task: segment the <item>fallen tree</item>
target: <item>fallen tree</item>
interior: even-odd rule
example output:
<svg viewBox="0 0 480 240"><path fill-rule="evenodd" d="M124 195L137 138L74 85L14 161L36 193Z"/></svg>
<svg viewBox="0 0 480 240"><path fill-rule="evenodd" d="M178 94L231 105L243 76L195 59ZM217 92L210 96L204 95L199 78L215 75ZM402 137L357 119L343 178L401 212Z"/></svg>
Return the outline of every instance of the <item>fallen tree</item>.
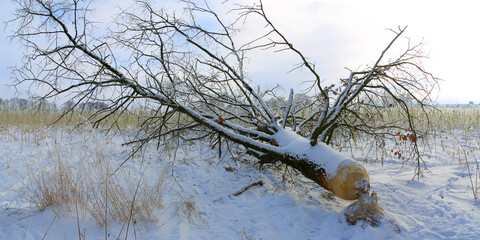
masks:
<svg viewBox="0 0 480 240"><path fill-rule="evenodd" d="M28 82L46 92L41 98L69 97L72 103L62 116L67 116L78 105L90 102L103 102L105 107L93 113L91 118L96 126L127 111L135 102L149 109L136 140L130 142L143 145L156 140L160 146L173 138L181 138L183 142L209 138L219 139L214 143L231 142L244 146L246 152L256 157L263 164L280 162L300 172L306 177L344 199L351 200L361 198L375 212L354 218L374 218L380 211L375 195L369 193L369 177L364 168L353 160L340 154L328 145L338 132L363 132L378 139L393 138L401 131L408 134L411 141L410 157L417 165L417 176L421 171L421 158L417 144L419 132L415 125L415 117L411 111L412 101L422 112L427 105L436 79L421 66L421 44L408 46L395 58L384 59L386 54L406 29L399 28L373 65L362 70L350 72L346 79L341 79L338 86L324 86L314 66L273 24L267 16L261 2L252 6L236 5L225 15L219 14L206 4L200 5L193 1L182 1L185 10L181 13L154 7L150 1L136 0L132 7L120 13L106 35L106 29L98 30L93 19L93 3L77 0L52 1L40 0L14 0L17 4L16 18L10 22L18 28L12 37L21 41L26 49L24 65L13 69L17 84ZM273 54L278 51L287 51L299 57L300 67L311 73L312 83L308 96L312 101L299 105L292 90L283 107L274 109L265 101L276 97L272 90L255 90L245 71L246 57L253 53ZM391 107L400 109L404 122L385 122L381 125L374 125L372 119L378 118L382 121L382 112ZM243 25L250 17L265 24L264 32L256 36L242 34ZM115 118L111 126L115 128Z"/></svg>

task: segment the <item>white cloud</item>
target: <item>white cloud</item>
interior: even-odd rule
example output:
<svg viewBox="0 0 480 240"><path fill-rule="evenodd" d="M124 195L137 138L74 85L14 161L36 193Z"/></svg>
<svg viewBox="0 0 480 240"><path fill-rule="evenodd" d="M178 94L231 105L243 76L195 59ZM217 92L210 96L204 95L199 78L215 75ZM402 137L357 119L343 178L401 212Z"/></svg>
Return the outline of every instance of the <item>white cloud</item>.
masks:
<svg viewBox="0 0 480 240"><path fill-rule="evenodd" d="M333 81L347 75L344 67L353 68L373 62L393 36L386 28L409 25L406 35L412 37L413 41L418 41L423 38L427 45L431 59L425 63L429 70L446 81L441 83L440 100L467 102L471 100L480 103L480 95L476 90L480 88L480 81L476 79L476 69L480 63L478 57L480 50L480 31L477 25L480 21L480 17L477 13L480 4L473 0L448 1L416 0L391 1L381 0L350 1L345 0L263 0L267 13L275 24L290 40L296 47L317 64L317 68L322 78ZM262 56L254 55L249 68L251 77L258 76L260 85L273 86L277 81L292 86L298 86L300 79L304 78L303 74L291 75L284 75L298 60L293 55ZM9 77L5 65L12 65L19 60L18 46L5 41L0 46L0 54L9 58L0 60L0 86L6 83ZM132 0L105 0L96 2L98 19L111 20L116 6L128 8ZM11 18L8 12L14 11L9 1L1 1L0 6L1 21ZM0 97L8 93L3 86L0 89ZM4 38L6 33L2 33L0 37ZM209 1L218 3L223 1Z"/></svg>
<svg viewBox="0 0 480 240"><path fill-rule="evenodd" d="M371 64L390 40L393 35L384 29L409 25L405 35L411 37L413 42L422 40L427 43L426 49L430 54L430 60L425 62L427 69L445 81L441 83L440 101L468 102L470 99L480 103L480 94L476 93L480 86L480 81L476 79L476 69L480 63L478 59L480 52L480 31L477 25L480 21L480 16L477 12L480 6L480 2L474 1L420 1L414 0L392 1L377 0L355 1L341 1L305 0L301 1L273 0L264 0L265 7L272 19L286 34L299 49L304 50L305 54L317 62L318 67L322 66L320 72L323 78L334 80L345 75L343 67L355 68L362 64Z"/></svg>

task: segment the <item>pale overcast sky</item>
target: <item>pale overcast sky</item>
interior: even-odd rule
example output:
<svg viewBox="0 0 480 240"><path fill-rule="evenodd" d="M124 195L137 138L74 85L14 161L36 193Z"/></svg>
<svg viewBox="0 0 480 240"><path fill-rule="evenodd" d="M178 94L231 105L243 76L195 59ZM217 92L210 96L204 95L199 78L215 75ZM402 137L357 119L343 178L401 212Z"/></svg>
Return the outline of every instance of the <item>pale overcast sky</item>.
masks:
<svg viewBox="0 0 480 240"><path fill-rule="evenodd" d="M439 103L468 103L470 100L480 104L480 78L477 74L477 69L480 65L479 57L480 53L480 1L470 0L443 1L439 0L405 0L399 1L377 0L263 0L267 13L279 30L283 32L292 43L315 63L322 79L331 82L349 75L345 68L355 69L373 62L394 35L385 29L409 25L405 35L411 37L413 42L422 40L427 43L425 49L431 58L423 63L435 76L445 80L440 83L440 91L438 99ZM274 64L268 60L262 62L263 56L248 68L250 76L256 80L263 87L270 87L278 82L287 89L292 87L299 89L300 82L294 74L284 75L292 67L285 64L298 63L298 59L283 58L280 54ZM20 62L21 51L15 43L9 42L6 38L11 29L7 27L7 31L0 32L0 98L9 98L15 96L15 89L5 86L11 82L8 67ZM0 0L0 21L10 20L15 7L7 0ZM131 0L96 0L103 12L115 9L111 6L120 5L127 6ZM222 2L225 0L208 0L208 2Z"/></svg>

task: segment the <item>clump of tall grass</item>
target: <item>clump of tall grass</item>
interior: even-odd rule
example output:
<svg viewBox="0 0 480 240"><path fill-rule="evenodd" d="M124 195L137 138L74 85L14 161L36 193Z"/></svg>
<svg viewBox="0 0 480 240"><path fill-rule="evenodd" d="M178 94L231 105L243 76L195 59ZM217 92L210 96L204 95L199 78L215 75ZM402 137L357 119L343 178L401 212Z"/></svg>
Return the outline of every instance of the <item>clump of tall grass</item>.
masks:
<svg viewBox="0 0 480 240"><path fill-rule="evenodd" d="M187 218L189 222L194 222L195 219L199 218L199 213L197 209L196 204L192 196L185 197L180 195L179 194L179 198L176 204L175 208L176 212L181 212Z"/></svg>
<svg viewBox="0 0 480 240"><path fill-rule="evenodd" d="M54 213L76 214L93 218L99 225L106 225L110 222L123 222L128 224L145 221L155 221L158 217L155 213L162 208L162 192L167 177L166 170L159 171L154 182L144 179L142 171L146 170L131 172L122 168L118 169L111 167L111 160L102 156L101 151L97 149L97 154L87 154L67 153L73 149L67 148L65 142L71 141L70 137L66 138L66 133L76 137L85 146L81 146L76 143L69 143L76 148L84 148L91 151L91 146L98 144L96 139L92 139L99 131L89 128L101 115L91 118L92 113L97 110L74 110L63 117L59 118L64 112L56 109L12 108L0 108L0 137L5 137L14 141L18 141L22 145L35 142L37 147L51 147L49 140L54 140L55 155L47 165L39 166L29 166L23 182L24 186L23 192L31 203L40 210L51 209ZM113 115L104 121L104 126L114 125L123 130L131 128L135 129L141 122L141 116L149 116L147 110L133 109L120 115ZM190 219L195 206L193 201L187 199L177 206L179 211L183 212ZM110 144L108 140L100 145Z"/></svg>
<svg viewBox="0 0 480 240"><path fill-rule="evenodd" d="M142 175L135 177L125 170L121 169L114 174L113 170L105 159L100 158L93 162L74 164L64 159L57 158L50 166L34 170L30 167L28 173L28 177L25 183L25 192L29 201L41 210L51 208L56 212L61 208L74 213L80 210L94 219L99 225L104 225L111 221L117 222L156 221L154 213L162 208L162 194L164 181L166 176L164 171L159 175L154 183L149 184L145 182Z"/></svg>
<svg viewBox="0 0 480 240"><path fill-rule="evenodd" d="M117 169L110 164L112 159L108 159L102 154L105 150L98 147L109 143L100 142L96 139L91 139L96 135L91 133L80 142L70 143L72 150L59 141L54 144L53 158L45 165L33 167L28 167L27 175L24 179L24 193L29 201L40 210L50 209L56 212L61 211L66 214L73 214L77 217L91 217L100 225L106 225L110 222L122 222L126 224L149 221L155 221L157 211L162 209L162 195L167 174L166 168L158 173L154 181L144 179L145 168L139 170ZM81 152L82 147L91 152L86 153ZM87 136L88 130L82 133ZM96 144L97 150L92 151Z"/></svg>

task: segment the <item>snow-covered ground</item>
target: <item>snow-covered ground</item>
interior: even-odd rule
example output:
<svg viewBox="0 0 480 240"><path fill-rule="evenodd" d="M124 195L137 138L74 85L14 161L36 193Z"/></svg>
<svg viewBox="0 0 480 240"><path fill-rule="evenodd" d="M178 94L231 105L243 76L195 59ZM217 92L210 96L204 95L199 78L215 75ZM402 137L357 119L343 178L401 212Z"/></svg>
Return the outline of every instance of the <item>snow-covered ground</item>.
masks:
<svg viewBox="0 0 480 240"><path fill-rule="evenodd" d="M166 170L166 177L162 189L162 206L152 212L156 219L151 221L130 223L127 239L480 239L480 201L474 201L466 167L459 162L446 146L456 144L453 140L449 142L443 141L425 156L429 169L419 180L412 181L414 168L395 159L385 159L384 164L374 163L364 164L370 175L372 188L378 195L388 219L378 227L372 227L366 224L348 225L340 212L352 202L342 200L312 183L298 184L299 176L283 175L284 170L262 170L241 157L235 160L218 158L208 145L188 145L176 152L160 153L152 145L133 160L127 162L122 168L133 181L143 175L143 182L152 183ZM57 215L56 208L47 208L40 212L28 199L28 186L32 177L43 169L47 169L58 159L66 160L75 173L83 163L93 164L92 159L108 159L114 169L119 165L132 147L121 147L123 136L104 136L97 132L58 129L27 132L16 129L3 129L0 133L0 239L106 239L126 239L126 226L121 222L109 222L107 226L101 226L90 216L80 209L78 216L74 211L62 209ZM238 196L233 195L252 183L262 181L263 185L254 186ZM281 182L282 175L287 178Z"/></svg>

